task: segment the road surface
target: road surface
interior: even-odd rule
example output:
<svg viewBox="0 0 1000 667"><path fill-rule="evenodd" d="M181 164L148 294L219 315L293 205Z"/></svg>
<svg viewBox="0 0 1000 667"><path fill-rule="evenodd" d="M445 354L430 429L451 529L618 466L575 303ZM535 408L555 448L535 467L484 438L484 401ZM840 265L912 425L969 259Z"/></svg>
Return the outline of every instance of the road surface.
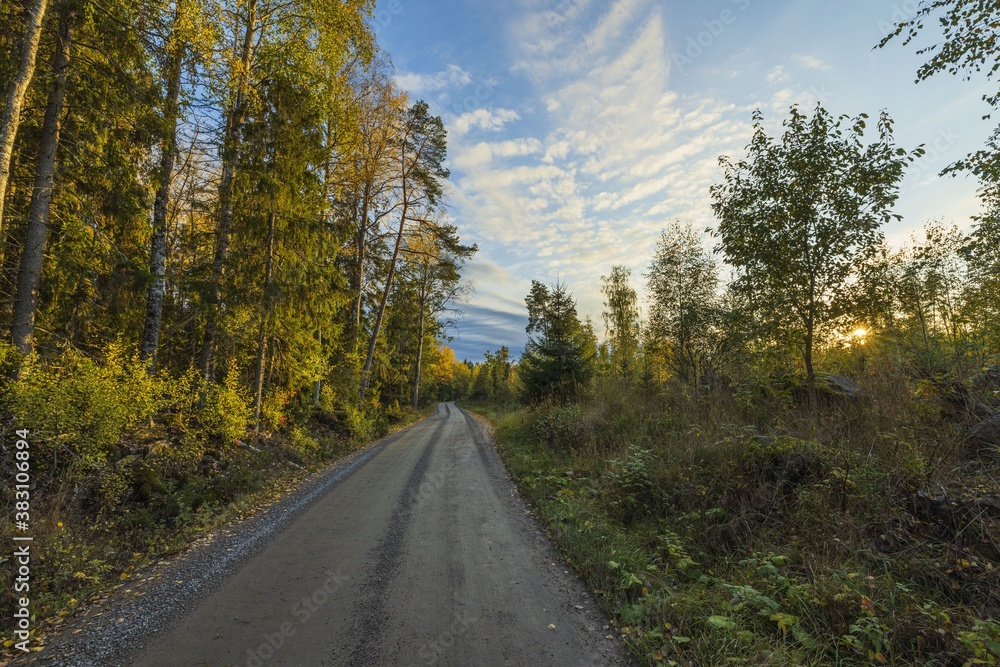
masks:
<svg viewBox="0 0 1000 667"><path fill-rule="evenodd" d="M275 537L167 623L129 641L128 651L104 663L147 667L212 667L453 665L461 667L631 665L619 640L607 639L606 620L548 542L515 491L482 424L452 404L440 404L435 415L403 432L312 502Z"/></svg>

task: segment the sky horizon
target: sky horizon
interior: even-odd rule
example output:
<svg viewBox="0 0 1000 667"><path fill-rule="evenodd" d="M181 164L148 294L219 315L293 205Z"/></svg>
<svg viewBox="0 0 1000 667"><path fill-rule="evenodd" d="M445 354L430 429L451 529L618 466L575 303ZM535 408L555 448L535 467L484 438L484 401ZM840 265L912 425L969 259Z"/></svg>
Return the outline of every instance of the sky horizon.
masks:
<svg viewBox="0 0 1000 667"><path fill-rule="evenodd" d="M566 283L577 299L580 317L590 316L603 338L601 279L615 265L627 266L642 300L645 273L661 231L679 222L703 230L714 225L708 188L722 179L720 155L742 157L751 137L751 113L759 107L773 136L794 103L811 113L818 101L834 116L888 111L895 121L896 144L909 150L923 143L928 154L906 171L896 212L904 218L883 228L888 241L897 248L931 219L968 228L980 207L973 178L938 177L939 170L985 143L994 128L981 118L989 110L980 98L989 88L984 78L967 81L945 74L915 85L916 70L926 59L896 40L883 49L872 49L897 21L913 16L917 0L846 0L840 3L766 3L761 0L711 0L690 4L672 0L514 0L508 4L474 0L378 0L373 25L381 46L393 59L397 84L444 119L449 141L450 215L465 243L478 243L480 251L463 272L476 288L450 344L459 359L481 360L483 353L506 344L517 357L523 348L527 315L523 300L533 280ZM715 243L705 234L706 249Z"/></svg>

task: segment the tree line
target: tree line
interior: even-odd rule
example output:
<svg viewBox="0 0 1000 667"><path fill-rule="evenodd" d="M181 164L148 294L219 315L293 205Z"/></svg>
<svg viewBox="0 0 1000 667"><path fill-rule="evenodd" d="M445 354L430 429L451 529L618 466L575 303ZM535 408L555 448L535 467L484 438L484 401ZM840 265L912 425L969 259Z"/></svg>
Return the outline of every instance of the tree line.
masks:
<svg viewBox="0 0 1000 667"><path fill-rule="evenodd" d="M135 348L136 362L151 372L179 376L195 368L202 383L216 385L231 377L252 402L252 427L260 427L262 412L296 402L340 406L417 405L428 359L437 361L452 307L469 293L459 271L477 248L463 244L446 213L447 139L442 119L395 87L390 58L379 49L369 25L374 0L110 0L35 0L4 4L0 24L0 76L6 96L0 130L0 316L18 356L55 361L69 349L100 359L110 344Z"/></svg>
<svg viewBox="0 0 1000 667"><path fill-rule="evenodd" d="M645 277L648 311L642 319L628 268L617 266L604 278L606 342L599 344L592 325L579 317L567 286L533 283L526 302L529 318L528 341L508 392L530 400L571 398L587 391L595 375L645 382L675 380L692 388L712 388L736 378L785 376L806 389L813 401L819 383L818 357L829 366L844 367L838 351L878 343L915 378L967 378L995 361L1000 350L1000 181L996 132L983 148L948 166L941 175L970 174L979 179L983 209L968 232L941 221L930 221L900 250L888 246L882 228L901 217L893 212L906 167L924 155L923 147L907 149L894 143L894 120L883 110L875 120L866 115L835 117L819 103L811 114L793 105L778 135L769 134L761 111L753 113L753 135L742 159L720 158L724 179L710 189L716 225L707 230L717 242L712 252L705 247L699 231L681 222L661 234ZM936 18L944 40L918 50L930 59L918 70L918 81L942 72L968 76L983 70L991 80L1000 69L994 31L998 16L994 5L960 0L921 1L914 18L902 21L876 48L884 48L895 38L910 46ZM995 93L982 98L992 111L1000 99Z"/></svg>
<svg viewBox="0 0 1000 667"><path fill-rule="evenodd" d="M761 374L799 374L801 386L812 392L818 380L817 358L835 358L837 351L880 341L919 377L968 376L987 366L1000 350L998 276L997 209L988 207L970 232L932 220L901 249L891 248L881 229L891 218L905 166L919 157L923 149L903 150L892 139L892 119L883 112L876 124L877 139L864 144L867 116L833 118L821 105L810 116L793 106L778 138L766 133L761 113L755 114L754 136L744 160L721 159L725 179L711 189L717 225L709 231L718 242L713 253L694 226L678 223L661 234L644 278L647 313L643 319L629 269L617 265L603 278L605 341L600 344L591 322L580 318L566 284L549 287L535 280L527 299L529 339L516 371L521 393L526 399L571 398L585 392L596 375L634 382L659 383L672 379L695 390Z"/></svg>

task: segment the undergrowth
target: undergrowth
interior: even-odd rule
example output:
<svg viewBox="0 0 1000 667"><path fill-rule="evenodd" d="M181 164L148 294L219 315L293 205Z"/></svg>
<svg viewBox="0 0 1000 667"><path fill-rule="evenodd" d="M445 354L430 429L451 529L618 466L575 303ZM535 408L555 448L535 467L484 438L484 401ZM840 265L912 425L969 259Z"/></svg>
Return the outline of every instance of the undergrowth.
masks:
<svg viewBox="0 0 1000 667"><path fill-rule="evenodd" d="M709 395L673 385L652 388L604 380L593 395L577 404L545 404L527 408L480 410L497 424L499 448L516 480L567 557L588 582L637 659L645 665L995 665L1000 658L1000 462L995 451L972 450L965 444L961 425L942 417L940 396L926 390L925 383L870 373L863 381L864 397L825 402L815 411L789 401L769 402L766 411L750 397L765 390L751 385Z"/></svg>
<svg viewBox="0 0 1000 667"><path fill-rule="evenodd" d="M106 594L135 570L189 547L197 538L252 514L328 463L396 427L413 421L422 414L405 408L338 402L328 387L322 391L318 406L292 392L271 391L265 398L260 431L247 432L252 403L233 374L217 385L204 382L193 369L180 377L148 373L136 357L119 346L110 346L98 361L70 350L54 365L28 356L16 377L9 367L14 357L6 346L0 346L0 445L10 454L17 429L28 429L30 447L32 556L30 591L34 648L69 614ZM1 597L4 647L11 647L14 591L8 586ZM12 544L15 505L9 503L0 527L0 541ZM14 455L3 456L5 481L14 479Z"/></svg>

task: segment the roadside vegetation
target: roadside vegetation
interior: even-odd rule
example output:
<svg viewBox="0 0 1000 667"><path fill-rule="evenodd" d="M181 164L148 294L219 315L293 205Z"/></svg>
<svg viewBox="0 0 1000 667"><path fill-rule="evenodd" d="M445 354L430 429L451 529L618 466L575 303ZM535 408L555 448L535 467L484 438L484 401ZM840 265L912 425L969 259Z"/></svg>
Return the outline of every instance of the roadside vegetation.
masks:
<svg viewBox="0 0 1000 667"><path fill-rule="evenodd" d="M605 340L599 343L593 323L579 317L568 285L534 282L527 298L528 342L518 361L504 348L473 369L469 403L494 421L501 452L515 478L567 558L585 578L641 665L986 665L1000 662L1000 223L995 142L948 170L969 170L982 180L983 212L968 231L941 221L930 221L901 248L888 247L880 230L892 215L904 170L923 151L895 145L891 116L835 117L820 105L811 114L794 107L776 135L760 112L743 159L722 158L723 180L712 189L715 253L707 250L701 233L681 223L665 231L653 251L641 300L627 268L615 266L603 280ZM921 76L997 63L997 51L984 26L998 21L996 10L975 2L922 2L918 18L900 27L908 44L932 16L943 15L947 40Z"/></svg>

